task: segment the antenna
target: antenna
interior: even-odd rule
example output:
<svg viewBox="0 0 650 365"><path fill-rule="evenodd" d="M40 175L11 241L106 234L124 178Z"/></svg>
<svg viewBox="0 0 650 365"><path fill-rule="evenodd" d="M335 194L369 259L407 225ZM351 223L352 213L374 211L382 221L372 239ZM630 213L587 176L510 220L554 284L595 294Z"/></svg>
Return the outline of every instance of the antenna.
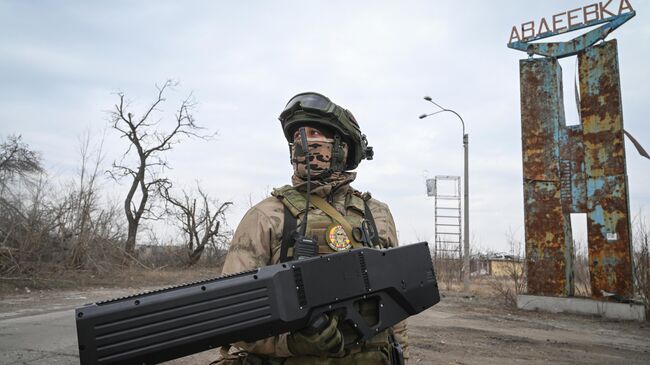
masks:
<svg viewBox="0 0 650 365"><path fill-rule="evenodd" d="M295 232L294 253L293 257L299 260L305 258L317 256L318 250L318 246L316 240L305 238L306 232L308 215L310 206L310 198L311 190L310 192L311 175L310 160L311 156L309 152L308 140L307 139L305 127L300 127L299 131L301 143L300 144L301 149L296 151L299 155L304 155L307 171L306 200L306 204L304 216L299 232Z"/></svg>
<svg viewBox="0 0 650 365"><path fill-rule="evenodd" d="M305 127L300 127L299 131L301 143L301 148L303 153L305 157L305 162L307 170L306 199L305 215L300 228L300 235L304 238L306 233L307 221L308 214L310 206L310 195L311 171L310 164L311 156L309 151L308 140L307 140Z"/></svg>

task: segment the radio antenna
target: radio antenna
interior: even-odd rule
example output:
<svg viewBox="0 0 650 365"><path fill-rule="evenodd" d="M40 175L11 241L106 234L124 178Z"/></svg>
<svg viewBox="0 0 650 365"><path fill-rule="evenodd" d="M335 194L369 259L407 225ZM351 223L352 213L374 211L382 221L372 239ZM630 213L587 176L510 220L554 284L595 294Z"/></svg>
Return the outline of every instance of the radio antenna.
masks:
<svg viewBox="0 0 650 365"><path fill-rule="evenodd" d="M306 204L304 216L299 232L296 232L293 257L299 259L316 256L318 251L318 245L314 240L305 238L306 232L308 215L310 207L311 172L310 163L311 156L309 150L305 127L301 127L299 130L301 151L297 151L299 155L304 155L307 172L306 197Z"/></svg>
<svg viewBox="0 0 650 365"><path fill-rule="evenodd" d="M301 142L301 146L305 157L305 161L307 172L306 195L306 200L305 215L302 223L301 224L300 234L304 239L306 232L307 222L307 218L310 207L310 196L311 172L310 163L311 157L308 144L305 127L300 127L299 131Z"/></svg>

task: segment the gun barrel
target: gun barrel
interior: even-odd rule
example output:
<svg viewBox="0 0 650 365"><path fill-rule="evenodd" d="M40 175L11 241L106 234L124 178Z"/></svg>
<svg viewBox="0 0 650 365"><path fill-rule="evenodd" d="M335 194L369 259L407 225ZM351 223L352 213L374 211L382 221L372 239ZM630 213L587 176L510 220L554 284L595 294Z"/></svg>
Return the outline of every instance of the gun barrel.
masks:
<svg viewBox="0 0 650 365"><path fill-rule="evenodd" d="M347 320L357 325L361 339L367 339L376 333L439 302L439 295L427 244L419 243L386 250L366 248L263 267L255 270L87 305L76 309L76 321L81 365L114 363L141 364L158 363L239 341L253 341L303 328L316 316L335 309L344 309ZM379 323L367 324L354 309L353 302L375 296L381 307Z"/></svg>

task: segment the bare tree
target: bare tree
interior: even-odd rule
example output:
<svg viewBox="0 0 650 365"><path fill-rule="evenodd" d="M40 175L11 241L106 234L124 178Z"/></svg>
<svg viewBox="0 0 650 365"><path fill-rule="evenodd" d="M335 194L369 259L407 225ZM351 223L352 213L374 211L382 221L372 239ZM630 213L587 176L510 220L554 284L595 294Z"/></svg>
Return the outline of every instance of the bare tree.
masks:
<svg viewBox="0 0 650 365"><path fill-rule="evenodd" d="M164 152L169 150L184 137L195 137L203 139L208 139L214 135L199 135L198 133L202 128L196 125L192 112L196 104L191 94L181 102L180 106L174 116L173 128L169 131L164 132L159 129L159 120L152 120L162 104L166 101L164 95L166 91L177 84L168 79L162 86L157 86L157 94L155 99L139 118L133 113L127 110L129 106L123 93L118 93L119 101L111 115L111 125L123 138L127 138L130 144L121 161L113 163L113 169L109 172L113 178L118 179L126 178L131 180L131 184L124 201L124 209L128 225L128 232L124 250L129 254L133 254L135 250L136 238L141 220L155 218L152 204L155 200L155 195L163 185L170 183L162 174L168 166ZM133 162L129 164L126 160L129 156L134 158Z"/></svg>
<svg viewBox="0 0 650 365"><path fill-rule="evenodd" d="M0 142L0 272L6 273L18 271L22 269L21 259L32 254L34 250L30 237L37 237L42 231L34 228L34 224L40 216L40 211L29 205L32 201L29 194L33 190L38 191L40 196L43 179L43 172L40 155L23 142L20 136L9 135L4 141ZM41 199L33 199L34 204L42 204Z"/></svg>
<svg viewBox="0 0 650 365"><path fill-rule="evenodd" d="M66 267L81 270L89 269L98 272L112 272L116 264L121 263L124 256L120 250L124 241L124 226L119 214L119 206L101 198L101 188L98 178L101 174L102 150L103 143L94 143L88 132L80 141L80 156L81 164L77 178L67 181L60 185L49 180L47 175L40 167L39 157L17 139L11 139L17 143L2 143L2 153L4 164L5 185L0 190L0 275L17 274L37 275ZM6 146L13 146L13 153L6 153Z"/></svg>
<svg viewBox="0 0 650 365"><path fill-rule="evenodd" d="M41 158L38 152L31 150L27 144L21 141L21 136L10 135L0 145L0 188L4 188L8 179L17 175L24 178L29 175L43 172L41 162Z"/></svg>
<svg viewBox="0 0 650 365"><path fill-rule="evenodd" d="M591 297L591 287L589 267L589 261L587 248L585 244L582 240L575 240L573 246L573 262L574 272L575 294L578 296Z"/></svg>
<svg viewBox="0 0 650 365"><path fill-rule="evenodd" d="M524 250L524 245L522 241L518 239L513 231L509 230L506 234L506 239L509 246L509 255L502 257L505 261L505 265L500 276L493 275L490 285L497 297L501 298L506 306L516 306L518 294L525 293L527 285L526 271L522 257Z"/></svg>
<svg viewBox="0 0 650 365"><path fill-rule="evenodd" d="M461 257L459 253L458 246L450 243L436 242L434 245L434 249L432 257L436 274L436 277L438 281L445 284L445 290L451 290L454 283L458 283L460 280L460 275L462 263Z"/></svg>
<svg viewBox="0 0 650 365"><path fill-rule="evenodd" d="M182 197L178 198L171 195L167 186L162 188L162 195L167 203L167 212L177 223L183 232L186 238L185 244L187 251L188 266L192 266L198 262L207 245L213 245L215 249L219 249L218 245L226 240L229 236L228 232L224 233L221 229L225 223L225 212L232 202L227 202L221 203L209 197L201 188L197 182L197 190L196 194L189 193L183 189L182 193Z"/></svg>
<svg viewBox="0 0 650 365"><path fill-rule="evenodd" d="M91 153L90 149L91 141L90 133L88 132L80 139L80 150L81 164L78 175L79 179L77 184L71 188L64 202L69 206L66 210L67 225L71 231L72 246L71 250L70 265L75 268L84 268L88 255L88 246L94 236L95 224L99 221L91 216L98 210L97 183L97 179L99 175L99 171L103 158L103 147L104 139L102 138L97 149L94 154L94 161L91 161Z"/></svg>
<svg viewBox="0 0 650 365"><path fill-rule="evenodd" d="M634 276L637 291L646 308L647 313L650 315L650 228L641 210L635 219L634 230Z"/></svg>

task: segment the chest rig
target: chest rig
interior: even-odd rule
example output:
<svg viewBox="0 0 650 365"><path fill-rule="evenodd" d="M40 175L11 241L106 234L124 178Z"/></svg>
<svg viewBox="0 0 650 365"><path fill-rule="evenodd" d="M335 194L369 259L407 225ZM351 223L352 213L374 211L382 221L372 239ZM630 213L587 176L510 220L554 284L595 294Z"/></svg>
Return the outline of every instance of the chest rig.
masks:
<svg viewBox="0 0 650 365"><path fill-rule="evenodd" d="M321 208L317 206L317 199L312 195L312 202L307 218L306 236L315 240L318 244L318 253L322 255L364 246L362 235L362 226L374 233L369 236L370 246L379 246L379 240L374 219L367 203L362 197L349 191L346 195L343 203L345 214L337 211L333 206L324 200L320 200ZM287 185L273 190L272 195L281 200L284 206L284 221L280 255L280 262L286 262L293 258L294 233L296 232L300 220L304 219L304 212L306 204L306 198L304 194L296 190L293 186ZM347 223L352 232L342 227Z"/></svg>
<svg viewBox="0 0 650 365"><path fill-rule="evenodd" d="M330 204L312 195L311 199L310 210L307 214L307 223L306 236L317 241L319 255L324 255L352 248L362 247L362 241L370 241L365 243L375 248L380 247L378 231L373 217L367 202L369 196L365 199L349 190L342 201L345 214L336 211L334 205L340 202ZM300 222L305 218L306 196L288 184L280 188L274 189L271 194L280 200L284 206L284 219L282 239L280 251L280 262L285 262L293 259L294 234L297 230ZM348 222L354 232L361 232L364 225L374 233L364 239L353 233L347 235L350 241L349 248L340 248L332 247L330 235L338 233L333 228L341 223L343 219ZM390 353L392 329L378 333L378 334L364 344L355 345L348 350L354 353L370 351L386 353ZM378 304L374 299L355 302L355 310L370 323L376 323L379 317ZM347 323L341 323L339 327L346 343L356 338L356 331Z"/></svg>

